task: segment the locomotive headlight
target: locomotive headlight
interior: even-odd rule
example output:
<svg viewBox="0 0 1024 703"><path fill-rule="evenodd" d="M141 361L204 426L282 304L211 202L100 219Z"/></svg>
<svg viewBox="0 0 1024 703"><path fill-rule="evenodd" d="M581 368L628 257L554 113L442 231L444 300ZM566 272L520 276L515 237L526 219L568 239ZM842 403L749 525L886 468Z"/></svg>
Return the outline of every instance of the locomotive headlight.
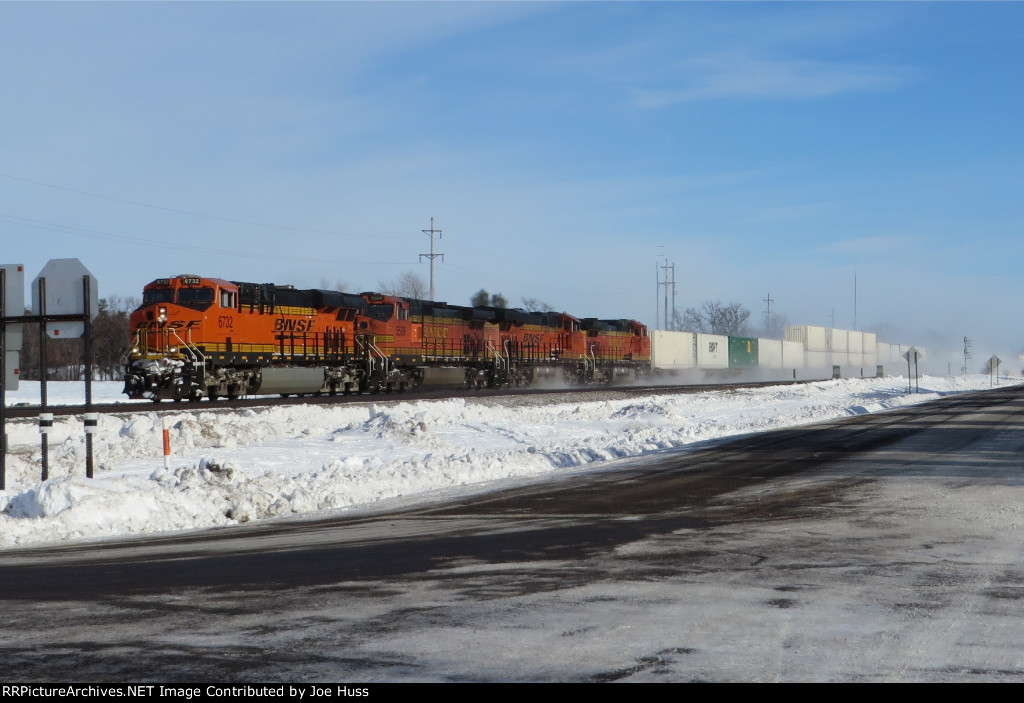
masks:
<svg viewBox="0 0 1024 703"><path fill-rule="evenodd" d="M159 314L158 317L158 322L165 322L167 318L167 307L161 307L157 309Z"/></svg>
<svg viewBox="0 0 1024 703"><path fill-rule="evenodd" d="M131 347L131 353L134 354L138 354L139 352L139 347L135 346Z"/></svg>
<svg viewBox="0 0 1024 703"><path fill-rule="evenodd" d="M172 346L168 348L168 353L173 354L177 353L178 349L176 346Z"/></svg>

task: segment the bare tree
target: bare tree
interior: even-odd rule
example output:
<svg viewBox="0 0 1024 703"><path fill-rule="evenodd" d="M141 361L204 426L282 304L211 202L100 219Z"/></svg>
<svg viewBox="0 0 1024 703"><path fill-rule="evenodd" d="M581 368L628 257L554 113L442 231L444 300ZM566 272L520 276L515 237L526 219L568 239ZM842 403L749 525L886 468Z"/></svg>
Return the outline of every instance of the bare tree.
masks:
<svg viewBox="0 0 1024 703"><path fill-rule="evenodd" d="M328 278L320 277L320 289L332 290L340 292L345 292L349 291L349 287L348 283L340 279L336 279L333 285Z"/></svg>
<svg viewBox="0 0 1024 703"><path fill-rule="evenodd" d="M531 298L523 297L521 300L524 310L528 312L554 312L555 310L552 306L535 298Z"/></svg>
<svg viewBox="0 0 1024 703"><path fill-rule="evenodd" d="M688 307L682 314L677 309L673 310L673 329L683 331L697 332L701 333L706 332L704 319L696 308Z"/></svg>
<svg viewBox="0 0 1024 703"><path fill-rule="evenodd" d="M119 380L122 376L121 358L130 341L131 333L129 318L130 314L139 304L139 298L124 298L115 295L99 300L99 311L92 325L94 371L99 375L100 380Z"/></svg>
<svg viewBox="0 0 1024 703"><path fill-rule="evenodd" d="M122 298L116 294L99 300L97 315L90 324L93 347L93 372L101 380L119 380L123 375L121 364L122 355L131 342L130 313L139 306L139 298ZM74 339L48 339L46 346L47 357L46 362L48 378L58 380L78 380L82 378L84 366L84 346L82 338ZM39 380L39 323L27 323L24 327L24 339L21 357L21 377L27 380Z"/></svg>
<svg viewBox="0 0 1024 703"><path fill-rule="evenodd" d="M784 339L786 328L789 324L788 318L784 315L772 313L766 320L765 326L760 329L749 330L750 336L758 336L771 339Z"/></svg>
<svg viewBox="0 0 1024 703"><path fill-rule="evenodd" d="M716 334L738 336L746 331L746 323L752 313L738 303L723 304L719 301L706 301L702 307L703 314L712 333Z"/></svg>
<svg viewBox="0 0 1024 703"><path fill-rule="evenodd" d="M705 301L699 310L695 308L686 308L682 315L675 311L673 317L676 328L688 331L723 335L738 336L745 333L747 329L747 321L752 313L738 303L724 304L719 301Z"/></svg>
<svg viewBox="0 0 1024 703"><path fill-rule="evenodd" d="M412 271L407 271L401 275L397 281L387 282L383 281L378 284L381 292L385 294L415 299L425 299L428 294L429 288L425 281Z"/></svg>

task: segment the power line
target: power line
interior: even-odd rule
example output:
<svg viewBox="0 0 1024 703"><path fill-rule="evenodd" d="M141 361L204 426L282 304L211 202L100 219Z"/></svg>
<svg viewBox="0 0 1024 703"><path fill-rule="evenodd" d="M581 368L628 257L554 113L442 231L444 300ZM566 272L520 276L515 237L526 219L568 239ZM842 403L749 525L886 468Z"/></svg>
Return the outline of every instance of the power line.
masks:
<svg viewBox="0 0 1024 703"><path fill-rule="evenodd" d="M11 175L0 173L0 177L53 189L124 204L167 212L257 227L335 236L364 238L369 235L348 233L286 225L271 224L255 221L220 216L140 202L42 182ZM411 239L411 237L400 235L387 235L373 234L374 239Z"/></svg>
<svg viewBox="0 0 1024 703"><path fill-rule="evenodd" d="M93 239L156 247L178 251L182 250L225 255L242 258L280 260L300 262L325 263L344 265L354 264L363 265L402 265L409 262L365 262L329 260L321 258L309 258L284 256L279 253L267 254L254 253L238 249L228 250L182 244L180 240L165 240L161 241L121 235L95 230L0 213L0 221L17 226L56 232Z"/></svg>

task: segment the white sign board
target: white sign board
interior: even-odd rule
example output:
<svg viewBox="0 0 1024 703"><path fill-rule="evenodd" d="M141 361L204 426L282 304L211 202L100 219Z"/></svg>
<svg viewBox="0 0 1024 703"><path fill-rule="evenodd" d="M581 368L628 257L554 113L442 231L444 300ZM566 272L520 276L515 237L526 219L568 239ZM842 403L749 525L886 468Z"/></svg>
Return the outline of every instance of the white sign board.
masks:
<svg viewBox="0 0 1024 703"><path fill-rule="evenodd" d="M25 293L24 266L20 264L7 264L0 267L4 272L4 289L3 312L6 317L25 315ZM23 325L19 323L8 323L6 327L6 333L3 345L4 349L8 351L22 350L23 338Z"/></svg>
<svg viewBox="0 0 1024 703"><path fill-rule="evenodd" d="M46 265L34 281L32 287L32 310L35 315L43 315L40 294L40 281L45 282L45 315L82 315L85 311L84 277L89 277L89 303L90 319L94 319L98 312L98 282L78 259L52 259ZM84 322L48 322L47 333L51 338L76 338L84 335Z"/></svg>
<svg viewBox="0 0 1024 703"><path fill-rule="evenodd" d="M5 362L4 377L2 380L4 391L15 391L19 389L20 369L20 351L5 351L4 356Z"/></svg>
<svg viewBox="0 0 1024 703"><path fill-rule="evenodd" d="M903 358L909 361L916 361L921 359L924 357L923 350L913 346L912 346L903 354Z"/></svg>

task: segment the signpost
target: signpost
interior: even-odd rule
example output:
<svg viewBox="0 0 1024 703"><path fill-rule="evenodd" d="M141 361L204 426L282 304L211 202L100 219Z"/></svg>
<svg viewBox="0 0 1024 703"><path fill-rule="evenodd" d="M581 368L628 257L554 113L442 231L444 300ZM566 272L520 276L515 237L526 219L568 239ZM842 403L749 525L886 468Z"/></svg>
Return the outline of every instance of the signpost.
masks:
<svg viewBox="0 0 1024 703"><path fill-rule="evenodd" d="M994 355L988 360L988 364L990 373L990 387L994 386L995 382L998 378L998 368L1001 363L1001 359L998 356Z"/></svg>
<svg viewBox="0 0 1024 703"><path fill-rule="evenodd" d="M0 491L5 489L6 436L5 427L5 388L17 389L17 383L9 384L6 367L10 352L20 353L22 325L28 322L40 322L40 416L42 481L48 479L47 435L52 425L52 416L47 407L46 338L76 338L84 335L85 388L86 476L93 478L92 434L96 426L96 417L92 410L92 354L91 323L99 312L97 280L78 259L51 259L32 283L32 315L24 315L24 267L20 265L0 265L0 282L2 305L0 312L0 348L0 378L4 381L0 388L0 435L3 444L0 454ZM18 349L9 349L14 342ZM13 328L14 336L6 334Z"/></svg>
<svg viewBox="0 0 1024 703"><path fill-rule="evenodd" d="M17 315L24 315L24 266L19 263L9 265L0 265L0 490L5 490L5 459L7 451L6 418L6 390L17 390L20 371L20 353L23 341L22 325L17 323L7 324L7 316L12 309Z"/></svg>
<svg viewBox="0 0 1024 703"><path fill-rule="evenodd" d="M913 381L913 385L915 392L919 392L918 375L918 362L919 358L923 357L923 351L912 345L902 356L908 361L908 392L911 392L911 381ZM911 373L911 362L913 362L913 373Z"/></svg>
<svg viewBox="0 0 1024 703"><path fill-rule="evenodd" d="M42 481L48 479L48 466L47 433L44 429L44 416L53 417L47 411L46 336L53 338L78 338L85 334L85 414L91 418L92 410L91 375L92 369L91 322L98 312L98 286L96 280L78 259L51 259L32 283L32 311L44 324L40 324L40 420ZM92 428L86 427L86 473L88 478L93 478Z"/></svg>

